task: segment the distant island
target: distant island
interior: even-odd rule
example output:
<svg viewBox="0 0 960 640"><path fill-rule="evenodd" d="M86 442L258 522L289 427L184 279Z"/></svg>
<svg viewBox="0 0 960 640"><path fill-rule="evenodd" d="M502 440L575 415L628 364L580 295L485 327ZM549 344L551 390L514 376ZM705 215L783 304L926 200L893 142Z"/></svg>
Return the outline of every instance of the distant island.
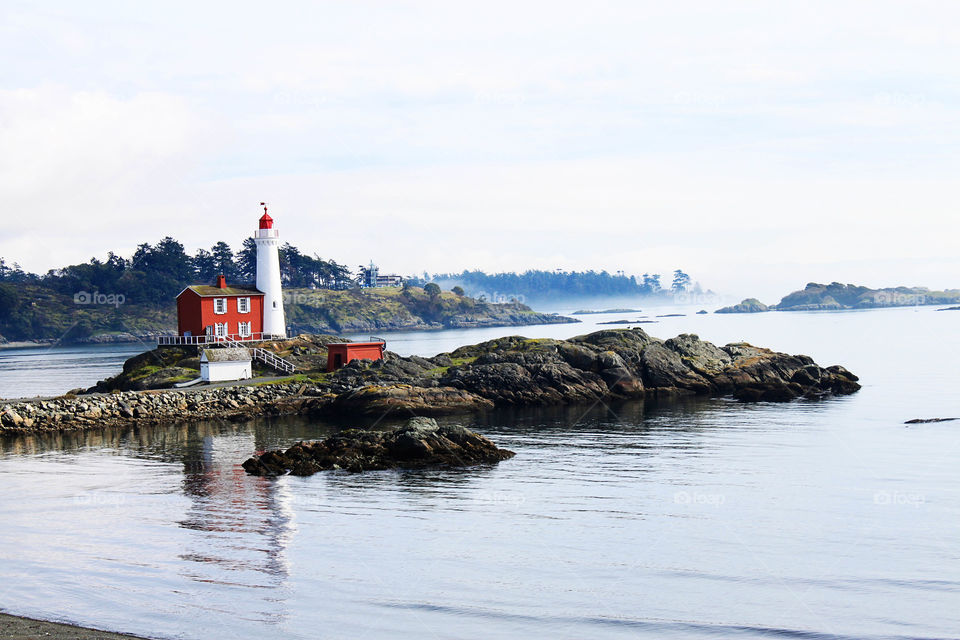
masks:
<svg viewBox="0 0 960 640"><path fill-rule="evenodd" d="M728 313L753 313L771 311L770 307L764 304L755 298L747 298L738 304L718 309L715 313L727 314Z"/></svg>
<svg viewBox="0 0 960 640"><path fill-rule="evenodd" d="M620 313L639 313L643 310L637 309L622 308L624 309L591 310L579 310L575 311L570 315L584 315L597 314Z"/></svg>
<svg viewBox="0 0 960 640"><path fill-rule="evenodd" d="M960 302L960 289L953 289L942 291L935 291L922 287L896 287L873 289L868 287L834 282L830 284L809 283L803 290L795 291L782 298L778 304L767 306L755 298L744 299L740 304L719 309L714 313L753 313L771 311L807 311L863 309L931 305L955 304Z"/></svg>

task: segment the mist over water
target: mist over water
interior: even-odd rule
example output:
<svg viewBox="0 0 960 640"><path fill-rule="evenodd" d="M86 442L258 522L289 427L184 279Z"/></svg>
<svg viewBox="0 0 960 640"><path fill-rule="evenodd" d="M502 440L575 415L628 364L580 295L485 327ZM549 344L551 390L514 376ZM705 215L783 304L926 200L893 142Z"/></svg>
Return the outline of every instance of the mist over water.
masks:
<svg viewBox="0 0 960 640"><path fill-rule="evenodd" d="M295 419L37 435L0 440L0 560L4 569L0 609L158 637L440 637L687 638L706 637L917 638L956 637L960 624L960 564L956 544L960 517L959 422L905 426L908 418L957 416L958 313L923 309L660 318L643 329L660 338L690 331L719 344L739 340L814 357L821 365L843 364L860 376L865 388L853 396L816 402L744 405L721 398L497 411L472 418L447 418L482 432L518 455L494 467L409 472L325 473L308 478L265 479L246 476L238 463L257 450L325 436L345 425ZM567 337L595 329L612 317L583 316L585 324L386 335L391 351L429 355L504 334Z"/></svg>

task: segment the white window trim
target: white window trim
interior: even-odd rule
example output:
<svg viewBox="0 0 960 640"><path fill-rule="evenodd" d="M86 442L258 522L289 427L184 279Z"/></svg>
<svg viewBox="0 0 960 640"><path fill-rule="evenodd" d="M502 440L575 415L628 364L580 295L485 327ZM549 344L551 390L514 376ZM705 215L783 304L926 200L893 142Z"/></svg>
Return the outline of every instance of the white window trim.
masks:
<svg viewBox="0 0 960 640"><path fill-rule="evenodd" d="M237 299L237 307L238 313L243 314L250 313L251 309L250 298L248 297L241 297Z"/></svg>
<svg viewBox="0 0 960 640"><path fill-rule="evenodd" d="M220 315L226 314L228 305L227 298L214 298L214 313ZM223 310L217 310L221 308ZM222 303L222 307L220 306Z"/></svg>
<svg viewBox="0 0 960 640"><path fill-rule="evenodd" d="M224 323L216 323L214 329L214 333L216 337L224 337L228 335L228 325L225 321Z"/></svg>
<svg viewBox="0 0 960 640"><path fill-rule="evenodd" d="M252 323L248 321L249 322L240 322L238 328L238 333L240 337L250 337L252 334Z"/></svg>

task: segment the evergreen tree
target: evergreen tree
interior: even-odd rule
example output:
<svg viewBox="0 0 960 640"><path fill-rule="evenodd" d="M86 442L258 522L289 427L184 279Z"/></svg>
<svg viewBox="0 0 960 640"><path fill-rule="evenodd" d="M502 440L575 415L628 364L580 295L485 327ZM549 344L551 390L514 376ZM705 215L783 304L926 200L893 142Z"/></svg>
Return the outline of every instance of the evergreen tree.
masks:
<svg viewBox="0 0 960 640"><path fill-rule="evenodd" d="M255 239L251 238L244 239L241 250L236 257L236 262L238 270L238 278L244 282L253 285L256 281L257 259L257 251Z"/></svg>
<svg viewBox="0 0 960 640"><path fill-rule="evenodd" d="M660 274L643 274L643 287L650 293L658 293L661 289Z"/></svg>
<svg viewBox="0 0 960 640"><path fill-rule="evenodd" d="M193 276L193 265L182 244L170 237L165 237L154 246L147 244L141 244L135 253L132 262L133 268L152 276L162 275L177 282L185 283L191 280Z"/></svg>
<svg viewBox="0 0 960 640"><path fill-rule="evenodd" d="M682 270L678 269L674 271L671 289L676 293L682 293L690 286L691 280L690 276L685 273Z"/></svg>
<svg viewBox="0 0 960 640"><path fill-rule="evenodd" d="M226 242L218 241L211 249L211 253L217 274L223 274L226 278L228 283L234 281L238 275L238 269L233 251Z"/></svg>
<svg viewBox="0 0 960 640"><path fill-rule="evenodd" d="M196 278L198 282L205 283L212 283L219 272L214 256L209 252L203 249L198 249L193 258L193 264Z"/></svg>

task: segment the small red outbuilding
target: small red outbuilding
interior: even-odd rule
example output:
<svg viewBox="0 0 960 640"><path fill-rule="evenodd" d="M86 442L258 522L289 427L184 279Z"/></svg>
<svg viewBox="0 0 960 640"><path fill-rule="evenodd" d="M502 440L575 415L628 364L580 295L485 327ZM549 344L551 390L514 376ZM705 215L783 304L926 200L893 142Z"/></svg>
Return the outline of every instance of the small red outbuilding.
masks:
<svg viewBox="0 0 960 640"><path fill-rule="evenodd" d="M373 360L382 360L386 342L375 342L331 343L327 345L328 355L327 371L331 372L342 367L352 360L364 359Z"/></svg>

